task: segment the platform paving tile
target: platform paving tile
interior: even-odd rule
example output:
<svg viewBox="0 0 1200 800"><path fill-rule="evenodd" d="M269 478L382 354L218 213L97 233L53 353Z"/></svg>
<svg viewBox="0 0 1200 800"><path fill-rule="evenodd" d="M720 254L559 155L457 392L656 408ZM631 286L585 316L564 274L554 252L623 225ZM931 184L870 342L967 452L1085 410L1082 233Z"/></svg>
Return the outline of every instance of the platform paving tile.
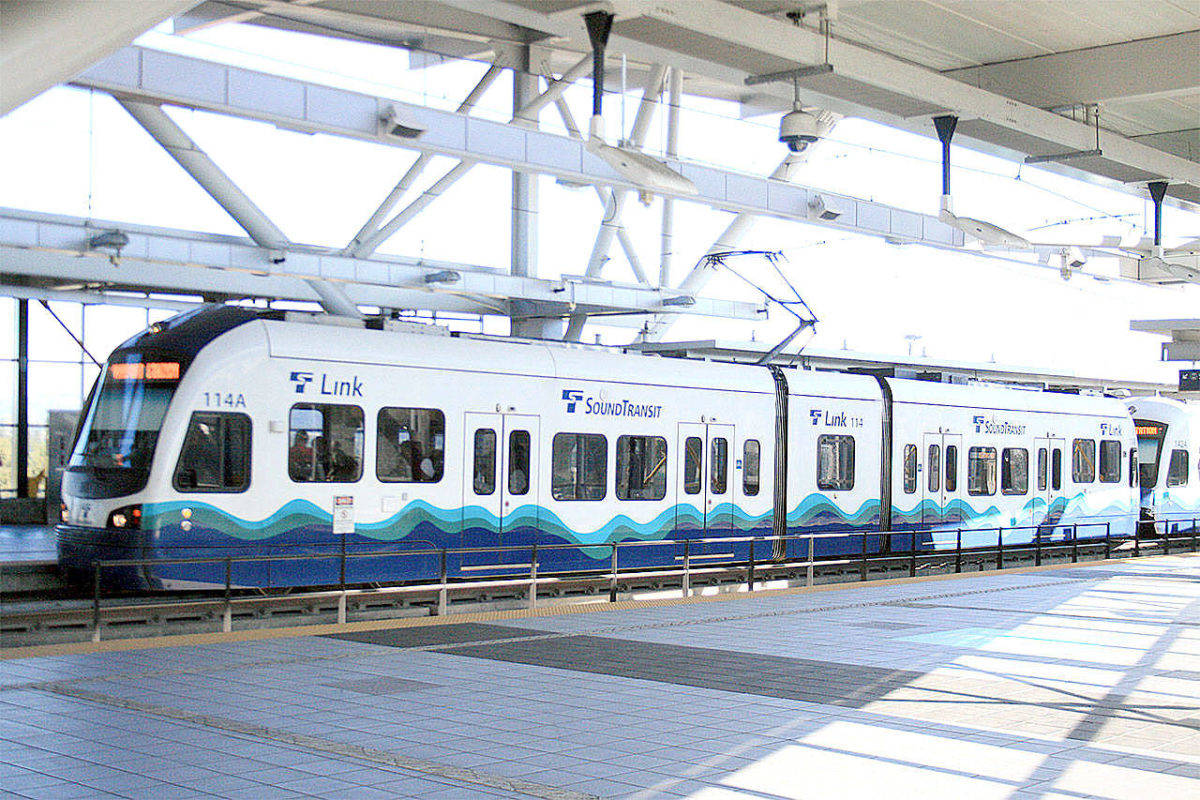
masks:
<svg viewBox="0 0 1200 800"><path fill-rule="evenodd" d="M1177 556L1095 567L888 586L864 586L817 593L536 617L511 622L342 638L312 637L0 662L0 719L21 719L20 728L0 722L0 763L67 775L97 791L155 791L194 790L232 797L294 793L305 796L473 797L529 797L535 786L498 788L506 777L581 796L730 798L875 796L880 785L914 787L914 797L1016 797L1030 792L1083 798L1102 788L1108 797L1200 796L1200 634L1200 559ZM356 747L401 758L407 769L331 752ZM68 793L81 783L50 783L29 790Z"/></svg>

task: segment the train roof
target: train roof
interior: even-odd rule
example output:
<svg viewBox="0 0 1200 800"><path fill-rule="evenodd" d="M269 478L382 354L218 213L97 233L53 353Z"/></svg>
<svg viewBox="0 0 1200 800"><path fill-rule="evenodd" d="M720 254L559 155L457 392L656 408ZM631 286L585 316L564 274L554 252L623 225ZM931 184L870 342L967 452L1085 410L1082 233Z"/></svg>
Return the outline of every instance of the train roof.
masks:
<svg viewBox="0 0 1200 800"><path fill-rule="evenodd" d="M1128 416L1124 401L1101 396L1065 393L987 384L953 384L903 379L890 379L889 383L894 401L900 403L943 405L967 405L998 410L1060 412L1099 416Z"/></svg>

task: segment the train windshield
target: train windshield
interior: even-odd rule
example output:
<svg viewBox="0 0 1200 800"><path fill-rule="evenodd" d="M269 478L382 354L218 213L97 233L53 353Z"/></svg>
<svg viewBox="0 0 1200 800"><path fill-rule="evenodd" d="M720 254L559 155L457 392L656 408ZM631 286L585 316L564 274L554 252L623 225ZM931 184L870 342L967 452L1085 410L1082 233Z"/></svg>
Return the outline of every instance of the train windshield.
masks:
<svg viewBox="0 0 1200 800"><path fill-rule="evenodd" d="M1155 486L1157 482L1159 459L1165 437L1166 428L1165 424L1142 420L1135 420L1135 430L1137 437L1138 447L1139 483L1142 488L1149 489Z"/></svg>
<svg viewBox="0 0 1200 800"><path fill-rule="evenodd" d="M179 379L179 363L126 361L121 363L110 363L82 424L69 467L84 470L116 470L126 473L148 474L161 426Z"/></svg>

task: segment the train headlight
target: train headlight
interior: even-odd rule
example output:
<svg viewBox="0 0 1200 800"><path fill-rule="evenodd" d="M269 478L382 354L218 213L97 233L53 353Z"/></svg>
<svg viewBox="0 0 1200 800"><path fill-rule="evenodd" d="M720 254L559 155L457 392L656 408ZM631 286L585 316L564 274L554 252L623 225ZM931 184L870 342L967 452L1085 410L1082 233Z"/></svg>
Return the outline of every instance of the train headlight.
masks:
<svg viewBox="0 0 1200 800"><path fill-rule="evenodd" d="M141 525L142 509L140 504L118 508L109 514L108 521L108 527L112 528L132 530L140 529Z"/></svg>

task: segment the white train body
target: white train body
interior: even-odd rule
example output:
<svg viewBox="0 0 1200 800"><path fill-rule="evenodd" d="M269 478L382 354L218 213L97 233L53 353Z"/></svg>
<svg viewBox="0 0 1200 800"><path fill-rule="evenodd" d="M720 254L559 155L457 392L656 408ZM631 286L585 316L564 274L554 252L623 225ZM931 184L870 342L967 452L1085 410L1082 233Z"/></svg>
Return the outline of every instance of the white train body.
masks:
<svg viewBox="0 0 1200 800"><path fill-rule="evenodd" d="M1170 527L1164 530L1160 524L1159 533L1194 529L1200 514L1200 437L1200 409L1172 399L1158 397L1133 399L1127 405L1135 422L1138 441L1142 516L1145 521L1161 523Z"/></svg>
<svg viewBox="0 0 1200 800"><path fill-rule="evenodd" d="M709 539L846 530L881 532L868 540L871 549L995 544L999 527L1005 542L1133 534L1138 499L1128 475L1135 434L1123 404L1108 399L623 354L585 347L338 326L225 308L180 317L129 341L114 353L86 411L65 486L59 557L69 569L82 570L98 559L256 556L470 547L479 551L455 555L447 568L456 575L497 574L529 564L527 548L537 543L544 569L582 569L607 565L613 542L661 542L621 553L649 567L677 564L685 541L698 560L749 556L747 545ZM334 560L234 561L232 580L241 586L332 583L338 577ZM432 556L356 559L346 579L354 582L422 577L439 567ZM148 567L124 578L143 585L221 584L226 566L209 564ZM820 540L818 555L859 548L846 536ZM947 448L955 448L956 471L947 474ZM755 556L784 551L768 542ZM1053 452L1063 460L1055 481Z"/></svg>

